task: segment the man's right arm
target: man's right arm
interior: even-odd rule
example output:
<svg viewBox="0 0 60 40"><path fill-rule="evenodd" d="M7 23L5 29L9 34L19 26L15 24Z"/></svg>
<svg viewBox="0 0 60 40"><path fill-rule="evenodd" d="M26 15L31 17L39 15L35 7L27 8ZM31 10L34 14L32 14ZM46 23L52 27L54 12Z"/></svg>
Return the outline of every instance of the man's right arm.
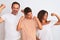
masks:
<svg viewBox="0 0 60 40"><path fill-rule="evenodd" d="M4 22L3 18L0 17L0 23Z"/></svg>
<svg viewBox="0 0 60 40"><path fill-rule="evenodd" d="M6 6L3 4L1 4L0 9L0 14L2 11ZM0 17L0 23L4 21L2 17Z"/></svg>
<svg viewBox="0 0 60 40"><path fill-rule="evenodd" d="M3 4L1 4L0 9L0 14L2 11L6 6Z"/></svg>

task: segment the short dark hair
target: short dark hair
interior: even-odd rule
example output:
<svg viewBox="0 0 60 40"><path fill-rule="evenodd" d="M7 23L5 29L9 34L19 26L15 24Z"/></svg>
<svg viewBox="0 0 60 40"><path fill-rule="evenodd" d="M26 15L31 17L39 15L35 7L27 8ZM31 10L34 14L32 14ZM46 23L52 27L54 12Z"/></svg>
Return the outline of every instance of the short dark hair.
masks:
<svg viewBox="0 0 60 40"><path fill-rule="evenodd" d="M48 12L44 10L40 10L42 11L39 11L37 16L39 19L41 23L42 21L42 20L46 12L48 15Z"/></svg>
<svg viewBox="0 0 60 40"><path fill-rule="evenodd" d="M18 4L20 8L20 4L17 2L13 2L12 4L12 8L14 4Z"/></svg>
<svg viewBox="0 0 60 40"><path fill-rule="evenodd" d="M27 13L32 12L31 8L27 7L24 9L24 14L27 15Z"/></svg>

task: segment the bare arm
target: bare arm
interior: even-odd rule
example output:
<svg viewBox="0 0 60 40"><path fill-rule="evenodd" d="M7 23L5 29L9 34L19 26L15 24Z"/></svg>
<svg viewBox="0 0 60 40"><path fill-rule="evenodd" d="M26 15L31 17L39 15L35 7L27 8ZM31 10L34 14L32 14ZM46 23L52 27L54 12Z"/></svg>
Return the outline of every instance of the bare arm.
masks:
<svg viewBox="0 0 60 40"><path fill-rule="evenodd" d="M17 31L20 31L21 29L21 23L24 19L24 17L22 16L19 21L18 25L17 26Z"/></svg>
<svg viewBox="0 0 60 40"><path fill-rule="evenodd" d="M0 23L4 22L4 21L0 16Z"/></svg>
<svg viewBox="0 0 60 40"><path fill-rule="evenodd" d="M0 14L5 7L5 5L3 4L1 4L0 9Z"/></svg>
<svg viewBox="0 0 60 40"><path fill-rule="evenodd" d="M42 29L42 25L38 18L36 17L33 18L36 20L36 21L38 25L38 27L41 31Z"/></svg>
<svg viewBox="0 0 60 40"><path fill-rule="evenodd" d="M21 23L20 20L17 26L17 31L20 31L21 27Z"/></svg>
<svg viewBox="0 0 60 40"><path fill-rule="evenodd" d="M59 22L60 20L60 15L59 17L56 13L52 13L51 16L56 16L58 20Z"/></svg>
<svg viewBox="0 0 60 40"><path fill-rule="evenodd" d="M3 4L1 4L0 9L0 14L5 7L5 5ZM4 21L3 18L0 17L0 23Z"/></svg>

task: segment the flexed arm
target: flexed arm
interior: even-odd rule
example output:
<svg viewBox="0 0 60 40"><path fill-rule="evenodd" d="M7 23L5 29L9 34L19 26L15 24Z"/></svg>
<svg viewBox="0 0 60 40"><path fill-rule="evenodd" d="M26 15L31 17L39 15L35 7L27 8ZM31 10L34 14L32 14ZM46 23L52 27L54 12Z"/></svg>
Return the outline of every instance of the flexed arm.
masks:
<svg viewBox="0 0 60 40"><path fill-rule="evenodd" d="M34 18L38 25L38 27L41 31L42 28L42 25L38 18L34 16Z"/></svg>
<svg viewBox="0 0 60 40"><path fill-rule="evenodd" d="M6 6L3 4L1 4L0 9L0 14L2 11ZM4 21L3 18L0 17L0 23Z"/></svg>
<svg viewBox="0 0 60 40"><path fill-rule="evenodd" d="M1 4L0 9L0 14L2 11L6 6L3 4Z"/></svg>
<svg viewBox="0 0 60 40"><path fill-rule="evenodd" d="M55 13L52 13L51 16L56 16L58 20L59 22L60 20L60 16Z"/></svg>

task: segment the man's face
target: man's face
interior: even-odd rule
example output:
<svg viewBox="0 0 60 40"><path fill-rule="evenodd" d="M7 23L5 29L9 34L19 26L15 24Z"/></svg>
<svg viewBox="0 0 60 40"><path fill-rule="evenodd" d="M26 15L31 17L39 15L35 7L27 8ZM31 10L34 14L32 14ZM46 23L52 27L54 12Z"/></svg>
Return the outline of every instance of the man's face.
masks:
<svg viewBox="0 0 60 40"><path fill-rule="evenodd" d="M12 7L12 13L16 15L18 13L20 6L18 4L14 4Z"/></svg>

